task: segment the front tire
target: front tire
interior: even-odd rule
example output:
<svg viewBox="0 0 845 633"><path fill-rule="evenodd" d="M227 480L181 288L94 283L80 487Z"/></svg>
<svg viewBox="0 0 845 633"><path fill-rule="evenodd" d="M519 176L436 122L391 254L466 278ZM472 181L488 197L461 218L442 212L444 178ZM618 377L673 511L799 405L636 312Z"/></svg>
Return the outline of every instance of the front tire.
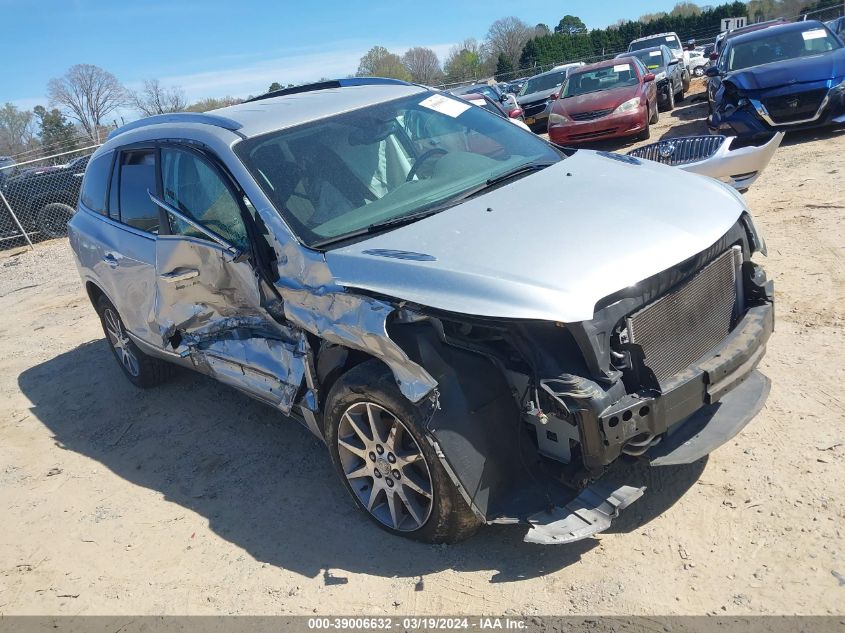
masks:
<svg viewBox="0 0 845 633"><path fill-rule="evenodd" d="M649 120L649 124L653 125L658 123L659 119L659 109L656 102L655 101L653 114Z"/></svg>
<svg viewBox="0 0 845 633"><path fill-rule="evenodd" d="M146 388L155 386L165 381L172 374L174 366L160 359L152 357L141 351L128 335L125 327L119 314L113 304L103 294L97 302L97 309L107 341L114 356L128 380L137 387Z"/></svg>
<svg viewBox="0 0 845 633"><path fill-rule="evenodd" d="M402 395L391 372L380 362L372 360L355 367L339 378L330 391L326 403L325 436L333 465L356 503L379 527L391 533L430 543L452 543L466 538L475 532L480 523L460 494L421 430L427 418L424 407L413 404Z"/></svg>

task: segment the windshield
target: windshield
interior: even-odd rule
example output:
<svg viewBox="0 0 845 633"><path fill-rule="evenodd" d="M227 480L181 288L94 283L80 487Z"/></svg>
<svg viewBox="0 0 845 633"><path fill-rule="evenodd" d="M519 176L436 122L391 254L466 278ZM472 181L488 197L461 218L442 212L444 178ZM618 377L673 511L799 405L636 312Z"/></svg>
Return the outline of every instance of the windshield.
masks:
<svg viewBox="0 0 845 633"><path fill-rule="evenodd" d="M642 49L651 48L660 45L664 45L673 50L683 51L682 46L680 41L676 35L669 35L667 36L658 36L630 43L629 50L631 51L644 50Z"/></svg>
<svg viewBox="0 0 845 633"><path fill-rule="evenodd" d="M553 90L562 84L566 77L566 70L545 74L533 77L527 81L520 92L520 96L545 91Z"/></svg>
<svg viewBox="0 0 845 633"><path fill-rule="evenodd" d="M664 68L664 58L661 50L653 50L651 51L646 51L635 53L631 53L631 56L637 57L650 72Z"/></svg>
<svg viewBox="0 0 845 633"><path fill-rule="evenodd" d="M568 80L562 96L565 98L622 87L638 85L639 80L631 63L621 63L616 65L585 72L581 72L571 75Z"/></svg>
<svg viewBox="0 0 845 633"><path fill-rule="evenodd" d="M234 149L273 204L307 246L323 245L378 225L446 205L485 183L522 165L558 162L562 155L539 138L460 99L424 91L416 95L341 114L293 128L277 131L239 143Z"/></svg>
<svg viewBox="0 0 845 633"><path fill-rule="evenodd" d="M727 66L729 71L734 71L765 64L825 53L843 47L825 27L815 27L800 31L792 30L786 31L780 30L765 36L746 42L740 42L733 45L728 54Z"/></svg>

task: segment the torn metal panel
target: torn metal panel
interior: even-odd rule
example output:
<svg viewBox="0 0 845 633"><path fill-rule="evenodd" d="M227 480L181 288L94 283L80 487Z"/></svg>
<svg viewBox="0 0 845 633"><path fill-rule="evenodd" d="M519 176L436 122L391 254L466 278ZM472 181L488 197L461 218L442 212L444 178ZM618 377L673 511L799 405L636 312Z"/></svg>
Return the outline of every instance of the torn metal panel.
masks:
<svg viewBox="0 0 845 633"><path fill-rule="evenodd" d="M784 136L784 132L777 132L765 144L758 146L751 145L732 149L737 137L711 136L685 137L664 140L632 150L628 155L678 167L686 171L711 177L726 183L739 190L744 190L751 186L768 164L779 146Z"/></svg>
<svg viewBox="0 0 845 633"><path fill-rule="evenodd" d="M387 334L387 320L394 311L392 306L381 301L341 291L332 291L322 294L305 289L294 290L282 288L286 316L292 323L328 341L368 353L386 363L393 373L401 392L412 402L418 402L435 388L437 383L426 370L409 359L407 355Z"/></svg>
<svg viewBox="0 0 845 633"><path fill-rule="evenodd" d="M251 337L243 339L227 338L204 342L191 347L191 357L197 369L262 400L281 410L284 414L289 414L296 395L302 383L306 367L305 358L307 351L304 340L297 345L290 342L272 339Z"/></svg>
<svg viewBox="0 0 845 633"><path fill-rule="evenodd" d="M167 346L176 331L189 332L206 328L214 329L216 321L232 317L237 319L252 318L264 322L269 320L260 305L261 301L256 277L252 266L246 261L233 261L231 254L222 248L204 241L178 236L159 236L156 240L156 270L158 274L155 323L150 326L158 328L162 338L162 345Z"/></svg>
<svg viewBox="0 0 845 633"><path fill-rule="evenodd" d="M556 507L547 512L541 512L529 517L530 528L524 538L525 542L539 544L564 544L584 539L609 528L612 520L618 516L620 511L626 508L643 495L645 489L624 485L614 490L602 483L594 483L583 491L574 499L563 507Z"/></svg>

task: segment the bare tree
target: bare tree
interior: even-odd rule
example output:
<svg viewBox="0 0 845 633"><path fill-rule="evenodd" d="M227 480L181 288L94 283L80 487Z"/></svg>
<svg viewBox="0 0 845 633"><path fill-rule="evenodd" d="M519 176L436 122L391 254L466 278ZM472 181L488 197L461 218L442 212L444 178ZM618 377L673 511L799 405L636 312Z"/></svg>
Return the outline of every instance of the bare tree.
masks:
<svg viewBox="0 0 845 633"><path fill-rule="evenodd" d="M23 111L11 103L6 103L0 110L0 154L17 154L31 147L34 141L33 113L29 111Z"/></svg>
<svg viewBox="0 0 845 633"><path fill-rule="evenodd" d="M432 49L424 47L415 47L408 50L402 57L402 62L410 74L413 81L424 84L431 85L439 82L442 78L443 74L439 60L436 54Z"/></svg>
<svg viewBox="0 0 845 633"><path fill-rule="evenodd" d="M88 136L95 142L99 142L100 129L103 121L107 116L128 102L126 90L113 74L97 66L88 64L78 64L71 67L62 77L51 79L47 88L50 105L62 107L66 110L69 117L78 121Z"/></svg>
<svg viewBox="0 0 845 633"><path fill-rule="evenodd" d="M132 104L137 110L145 116L185 111L187 104L182 90L178 87L163 87L158 79L144 80L144 85L141 90L129 92L129 97Z"/></svg>
<svg viewBox="0 0 845 633"><path fill-rule="evenodd" d="M242 102L242 99L229 96L218 98L209 97L196 102L186 107L186 111L193 112L205 112L238 104Z"/></svg>
<svg viewBox="0 0 845 633"><path fill-rule="evenodd" d="M487 34L487 44L490 54L498 59L499 53L506 57L514 68L518 67L520 56L527 41L535 35L535 30L517 17L510 16L496 20L490 27Z"/></svg>

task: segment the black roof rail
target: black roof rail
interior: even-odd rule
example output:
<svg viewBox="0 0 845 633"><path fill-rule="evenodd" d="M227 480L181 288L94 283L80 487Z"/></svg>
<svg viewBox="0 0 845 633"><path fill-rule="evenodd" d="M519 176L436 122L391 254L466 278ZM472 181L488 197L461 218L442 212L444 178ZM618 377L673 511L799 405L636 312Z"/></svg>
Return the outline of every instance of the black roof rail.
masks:
<svg viewBox="0 0 845 633"><path fill-rule="evenodd" d="M325 81L312 83L278 90L266 93L252 98L245 101L245 103L253 102L275 97L328 89L333 89L345 87L371 85L400 85L409 86L416 85L405 81L396 79L376 77L353 77L342 79Z"/></svg>
<svg viewBox="0 0 845 633"><path fill-rule="evenodd" d="M211 125L233 131L236 131L242 127L242 124L229 118L217 115L206 113L181 112L174 113L155 115L134 121L112 131L108 136L108 140L129 131L151 125L167 123L195 123Z"/></svg>

